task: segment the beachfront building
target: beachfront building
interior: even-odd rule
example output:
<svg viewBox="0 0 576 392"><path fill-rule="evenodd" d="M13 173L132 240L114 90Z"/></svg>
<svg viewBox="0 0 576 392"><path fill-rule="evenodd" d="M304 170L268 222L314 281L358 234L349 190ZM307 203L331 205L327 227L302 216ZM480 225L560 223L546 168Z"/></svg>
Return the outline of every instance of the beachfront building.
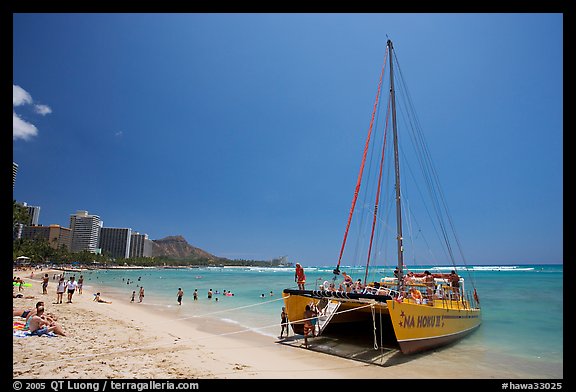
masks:
<svg viewBox="0 0 576 392"><path fill-rule="evenodd" d="M130 253L130 248L132 233L132 229L128 228L116 228L102 227L100 230L100 248L103 255L115 258L128 258Z"/></svg>
<svg viewBox="0 0 576 392"><path fill-rule="evenodd" d="M16 202L24 207L27 211L29 217L27 221L22 223L17 224L16 229L14 234L14 238L22 238L23 228L26 226L37 226L39 223L40 206L30 206L25 202Z"/></svg>
<svg viewBox="0 0 576 392"><path fill-rule="evenodd" d="M18 170L18 164L14 162L13 163L13 191L15 186L15 181Z"/></svg>
<svg viewBox="0 0 576 392"><path fill-rule="evenodd" d="M21 239L38 240L46 240L51 247L58 250L63 245L66 249L70 249L71 241L71 229L55 224L47 226L38 225L36 226L24 226L22 230Z"/></svg>
<svg viewBox="0 0 576 392"><path fill-rule="evenodd" d="M42 209L38 206L30 206L25 202L21 203L27 210L29 216L29 220L26 225L34 226L32 225L37 226L39 223L39 219L40 209Z"/></svg>
<svg viewBox="0 0 576 392"><path fill-rule="evenodd" d="M100 249L98 248L100 231L103 225L103 222L98 215L91 215L86 211L80 210L70 216L70 228L72 232L71 248L69 249L73 252L88 251L94 253L100 253Z"/></svg>
<svg viewBox="0 0 576 392"><path fill-rule="evenodd" d="M130 253L129 258L146 257L152 257L152 241L148 239L148 234L141 234L135 231L132 235L130 246Z"/></svg>

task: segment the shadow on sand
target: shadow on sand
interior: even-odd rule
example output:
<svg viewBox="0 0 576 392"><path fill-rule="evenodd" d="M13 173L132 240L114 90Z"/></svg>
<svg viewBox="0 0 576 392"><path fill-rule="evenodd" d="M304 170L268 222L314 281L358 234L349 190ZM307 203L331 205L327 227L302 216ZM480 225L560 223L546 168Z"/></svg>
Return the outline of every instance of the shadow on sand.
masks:
<svg viewBox="0 0 576 392"><path fill-rule="evenodd" d="M409 362L427 354L426 352L407 355L401 353L391 328L375 329L372 323L357 323L353 329L347 328L342 328L337 325L329 325L321 335L316 337L308 337L308 350L355 360L366 363L387 367ZM304 349L304 338L302 334L297 334L277 340L277 343Z"/></svg>

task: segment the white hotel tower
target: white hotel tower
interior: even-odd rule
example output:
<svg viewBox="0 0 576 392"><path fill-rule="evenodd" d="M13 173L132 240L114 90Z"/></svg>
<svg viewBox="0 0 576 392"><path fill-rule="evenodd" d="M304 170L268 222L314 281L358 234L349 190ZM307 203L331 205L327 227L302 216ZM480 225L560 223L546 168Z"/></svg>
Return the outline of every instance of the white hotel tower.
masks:
<svg viewBox="0 0 576 392"><path fill-rule="evenodd" d="M94 253L99 253L99 248L98 250L100 230L103 225L103 223L98 215L89 215L87 211L80 210L70 216L70 228L72 232L71 249L72 252L77 252L85 250Z"/></svg>

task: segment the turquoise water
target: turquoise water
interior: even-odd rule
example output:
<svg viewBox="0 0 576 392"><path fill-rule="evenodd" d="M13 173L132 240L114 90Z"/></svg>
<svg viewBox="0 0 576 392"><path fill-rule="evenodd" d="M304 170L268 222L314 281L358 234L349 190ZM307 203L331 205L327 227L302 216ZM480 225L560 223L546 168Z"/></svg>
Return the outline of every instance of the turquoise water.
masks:
<svg viewBox="0 0 576 392"><path fill-rule="evenodd" d="M296 288L293 268L224 267L220 268L112 270L84 271L86 293L90 292L92 286L98 287L105 299L107 295L130 301L131 292L141 286L145 287L145 297L143 303L137 306L150 306L173 317L181 319L200 317L213 317L236 325L238 330L249 329L266 335L275 337L279 335L280 312L283 305L281 295L283 288ZM483 360L502 357L513 358L520 363L525 360L547 366L563 366L563 265L519 265L515 266L484 266L470 267L468 272L457 269L466 281L466 288L477 287L483 312L483 323L476 332L457 344L466 349L481 351ZM332 278L333 267L305 267L307 282L306 288L311 289ZM364 278L364 269L356 267L340 267L355 279ZM377 267L369 278L376 279L391 273L392 268ZM185 292L182 306L177 305L176 294L179 287ZM410 269L416 272L430 269L434 272L449 272L451 266L440 270L423 267ZM220 292L210 300L206 296L209 289ZM193 301L193 292L197 288L199 295L198 301ZM234 292L234 296L223 296L223 290Z"/></svg>

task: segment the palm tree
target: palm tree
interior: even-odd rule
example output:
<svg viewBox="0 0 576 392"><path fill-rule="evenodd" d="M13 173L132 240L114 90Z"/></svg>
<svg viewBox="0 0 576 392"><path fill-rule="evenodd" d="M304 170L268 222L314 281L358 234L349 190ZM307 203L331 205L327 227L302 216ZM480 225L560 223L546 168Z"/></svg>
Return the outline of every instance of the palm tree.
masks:
<svg viewBox="0 0 576 392"><path fill-rule="evenodd" d="M27 208L21 204L13 200L13 238L16 238L20 225L26 224L29 222L30 218Z"/></svg>

